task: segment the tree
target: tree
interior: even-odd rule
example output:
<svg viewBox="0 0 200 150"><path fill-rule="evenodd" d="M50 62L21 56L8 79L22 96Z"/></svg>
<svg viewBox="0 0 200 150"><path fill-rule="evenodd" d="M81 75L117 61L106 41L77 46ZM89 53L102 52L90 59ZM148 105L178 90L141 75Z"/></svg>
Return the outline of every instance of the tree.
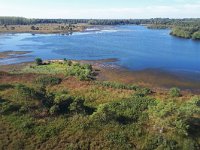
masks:
<svg viewBox="0 0 200 150"><path fill-rule="evenodd" d="M31 26L31 30L35 30L36 29L35 26Z"/></svg>
<svg viewBox="0 0 200 150"><path fill-rule="evenodd" d="M36 58L35 61L36 65L42 65L43 62L41 58Z"/></svg>
<svg viewBox="0 0 200 150"><path fill-rule="evenodd" d="M192 39L200 40L200 31L196 32L192 35Z"/></svg>

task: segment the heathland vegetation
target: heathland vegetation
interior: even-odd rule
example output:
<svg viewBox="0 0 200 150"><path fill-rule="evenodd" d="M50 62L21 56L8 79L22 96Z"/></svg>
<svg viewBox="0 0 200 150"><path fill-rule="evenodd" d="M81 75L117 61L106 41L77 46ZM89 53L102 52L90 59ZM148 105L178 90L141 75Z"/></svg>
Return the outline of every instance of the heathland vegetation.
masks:
<svg viewBox="0 0 200 150"><path fill-rule="evenodd" d="M95 79L97 74L95 68L88 64L82 64L64 59L63 61L43 61L37 57L35 64L31 64L13 72L0 72L0 149L71 149L75 150L82 149L115 149L126 150L130 149L153 150L155 149L160 150L166 149L171 150L198 150L200 147L200 96L188 93L186 96L179 88L172 88L165 92L160 93L147 88L136 85L105 81L100 81Z"/></svg>
<svg viewBox="0 0 200 150"><path fill-rule="evenodd" d="M200 39L200 19L174 19L164 18L142 19L29 19L21 17L0 17L0 27L1 25L0 31L3 32L34 32L39 33L37 32L48 33L63 33L68 32L81 31L88 25L124 25L128 24L141 25L146 25L151 29L164 29L169 28L172 30L170 34L176 36L184 38Z"/></svg>

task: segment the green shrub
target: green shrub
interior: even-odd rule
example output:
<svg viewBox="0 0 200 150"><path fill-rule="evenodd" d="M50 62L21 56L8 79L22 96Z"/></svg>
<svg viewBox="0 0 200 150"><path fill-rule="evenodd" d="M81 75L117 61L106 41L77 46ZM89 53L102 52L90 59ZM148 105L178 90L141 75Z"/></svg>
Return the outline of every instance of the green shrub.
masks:
<svg viewBox="0 0 200 150"><path fill-rule="evenodd" d="M7 117L7 121L9 121L13 126L21 131L26 134L28 134L33 133L33 132L35 125L34 119L28 115L21 115L15 114L17 115L10 115Z"/></svg>
<svg viewBox="0 0 200 150"><path fill-rule="evenodd" d="M36 65L38 65L38 66L43 64L43 62L41 58L36 58L35 61Z"/></svg>
<svg viewBox="0 0 200 150"><path fill-rule="evenodd" d="M91 118L93 121L105 124L107 124L112 121L115 121L117 117L116 113L113 111L109 109L109 105L107 104L103 104L105 105L100 105L97 109L97 111L92 114Z"/></svg>
<svg viewBox="0 0 200 150"><path fill-rule="evenodd" d="M19 110L19 112L25 114L23 113L27 113L30 109L30 107L25 105L26 106L22 106Z"/></svg>
<svg viewBox="0 0 200 150"><path fill-rule="evenodd" d="M180 149L180 148L177 142L173 140L169 140L164 137L161 135L150 135L152 134L146 136L148 137L146 138L143 144L143 148L141 149L148 150L156 150L154 149L159 150L175 150Z"/></svg>
<svg viewBox="0 0 200 150"><path fill-rule="evenodd" d="M188 135L188 130L190 126L189 120L191 119L194 114L190 111L186 110L184 105L179 106L173 101L167 101L163 102L158 102L156 106L153 106L148 110L150 119L153 125L157 131L162 133L165 132L172 132L182 136L183 135Z"/></svg>
<svg viewBox="0 0 200 150"><path fill-rule="evenodd" d="M68 65L69 66L71 66L73 64L71 60L66 60L68 59L64 58L64 63Z"/></svg>
<svg viewBox="0 0 200 150"><path fill-rule="evenodd" d="M96 81L98 82L94 82L98 85L100 85L106 87L117 89L122 89L131 90L135 90L139 89L139 87L135 85L124 84L122 83L112 82L106 81L102 82Z"/></svg>
<svg viewBox="0 0 200 150"><path fill-rule="evenodd" d="M85 64L84 63L83 68L90 70L92 70L93 69L91 64Z"/></svg>
<svg viewBox="0 0 200 150"><path fill-rule="evenodd" d="M36 126L35 125L34 132L38 138L42 141L48 140L47 139L52 137L58 135L61 130L66 127L66 120L59 117L56 117L58 118L52 121L50 121L46 124L43 124Z"/></svg>
<svg viewBox="0 0 200 150"><path fill-rule="evenodd" d="M188 114L190 116L194 115L195 113L196 115L200 114L200 97L199 96L195 96L193 97L188 101L186 103L182 104L182 107L180 109L184 112Z"/></svg>
<svg viewBox="0 0 200 150"><path fill-rule="evenodd" d="M67 67L67 75L74 76L78 77L80 80L91 80L93 77L92 71L92 67L89 65L82 65L79 63L75 63L77 64L74 64L70 66Z"/></svg>
<svg viewBox="0 0 200 150"><path fill-rule="evenodd" d="M55 115L59 113L60 110L58 105L55 105L50 108L49 112L51 115Z"/></svg>
<svg viewBox="0 0 200 150"><path fill-rule="evenodd" d="M144 97L152 93L152 91L150 89L146 88L138 88L134 94L134 96L143 97Z"/></svg>
<svg viewBox="0 0 200 150"><path fill-rule="evenodd" d="M77 113L75 114L81 113L85 113L85 111L84 100L83 100L79 98L75 98L71 104L70 103L69 110L73 113Z"/></svg>
<svg viewBox="0 0 200 150"><path fill-rule="evenodd" d="M15 87L18 92L18 96L20 96L20 98L25 98L25 100L37 98L37 92L33 89L26 86L22 84L17 84Z"/></svg>
<svg viewBox="0 0 200 150"><path fill-rule="evenodd" d="M181 92L179 88L173 87L175 88L171 88L169 91L169 95L172 97L180 97L181 96Z"/></svg>
<svg viewBox="0 0 200 150"><path fill-rule="evenodd" d="M129 140L127 136L121 131L117 132L107 134L106 138L107 138L108 141L112 142L112 144L113 144L117 147L121 149L127 150L129 149L131 150L133 148L131 144L129 144Z"/></svg>
<svg viewBox="0 0 200 150"><path fill-rule="evenodd" d="M72 101L72 97L68 94L56 94L55 96L54 103L59 105L68 101L68 103L71 103Z"/></svg>
<svg viewBox="0 0 200 150"><path fill-rule="evenodd" d="M14 88L14 86L10 84L0 84L0 91L2 91L10 88Z"/></svg>
<svg viewBox="0 0 200 150"><path fill-rule="evenodd" d="M51 85L51 86L56 85L61 83L62 79L57 77L54 77L46 76L44 77L40 77L36 79L36 83L40 84L44 86Z"/></svg>
<svg viewBox="0 0 200 150"><path fill-rule="evenodd" d="M120 123L121 124L126 124L141 121L146 121L144 120L149 118L145 115L145 110L147 110L149 106L154 105L155 105L155 100L153 99L148 98L144 97L132 97L132 98L124 100L122 100L118 102L113 102L101 105L98 107L96 112L92 114L92 119L97 120L104 123L104 122L109 123L109 121L115 121Z"/></svg>
<svg viewBox="0 0 200 150"><path fill-rule="evenodd" d="M7 102L3 102L5 103L1 104L0 110L2 110L0 112L3 113L10 113L18 111L20 108L20 106L16 104L12 104Z"/></svg>

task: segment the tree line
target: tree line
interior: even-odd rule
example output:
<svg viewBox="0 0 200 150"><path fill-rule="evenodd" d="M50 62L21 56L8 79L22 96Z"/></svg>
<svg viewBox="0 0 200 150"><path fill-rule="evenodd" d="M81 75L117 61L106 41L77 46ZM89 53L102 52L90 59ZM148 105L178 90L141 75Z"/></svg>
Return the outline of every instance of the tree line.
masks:
<svg viewBox="0 0 200 150"><path fill-rule="evenodd" d="M172 30L170 34L176 36L184 38L187 38L200 39L200 18L196 18L176 19L162 18L142 19L30 19L22 17L0 17L0 25L5 25L3 26L12 25L26 25L45 24L49 24L53 23L58 24L64 23L65 24L76 24L83 23L93 25L126 25L130 24L137 25L148 25L148 28L155 29L160 29L171 28Z"/></svg>
<svg viewBox="0 0 200 150"><path fill-rule="evenodd" d="M22 17L7 17L2 16L1 18L0 16L0 25L30 25L34 24L51 23L65 23L69 24L86 23L93 25L114 25L133 24L139 25L142 24L154 24L171 25L190 26L199 26L200 22L200 18L195 19L191 18L185 19L177 19L161 18L143 19L30 19Z"/></svg>

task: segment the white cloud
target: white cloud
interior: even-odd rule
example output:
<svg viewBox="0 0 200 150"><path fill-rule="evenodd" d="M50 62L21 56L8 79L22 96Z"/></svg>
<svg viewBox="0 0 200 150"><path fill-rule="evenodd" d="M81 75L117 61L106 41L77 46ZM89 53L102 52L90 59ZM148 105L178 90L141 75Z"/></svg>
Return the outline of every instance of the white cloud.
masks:
<svg viewBox="0 0 200 150"><path fill-rule="evenodd" d="M153 18L158 17L179 18L200 18L200 3L195 3L197 4L188 4L172 6L148 6L144 7L124 8L107 8L103 9L87 8L76 9L76 8L64 8L60 9L58 8L43 8L45 7L31 8L32 7L20 9L19 7L12 7L0 6L0 15L3 16L22 16L30 18L109 18L107 19L114 18Z"/></svg>

